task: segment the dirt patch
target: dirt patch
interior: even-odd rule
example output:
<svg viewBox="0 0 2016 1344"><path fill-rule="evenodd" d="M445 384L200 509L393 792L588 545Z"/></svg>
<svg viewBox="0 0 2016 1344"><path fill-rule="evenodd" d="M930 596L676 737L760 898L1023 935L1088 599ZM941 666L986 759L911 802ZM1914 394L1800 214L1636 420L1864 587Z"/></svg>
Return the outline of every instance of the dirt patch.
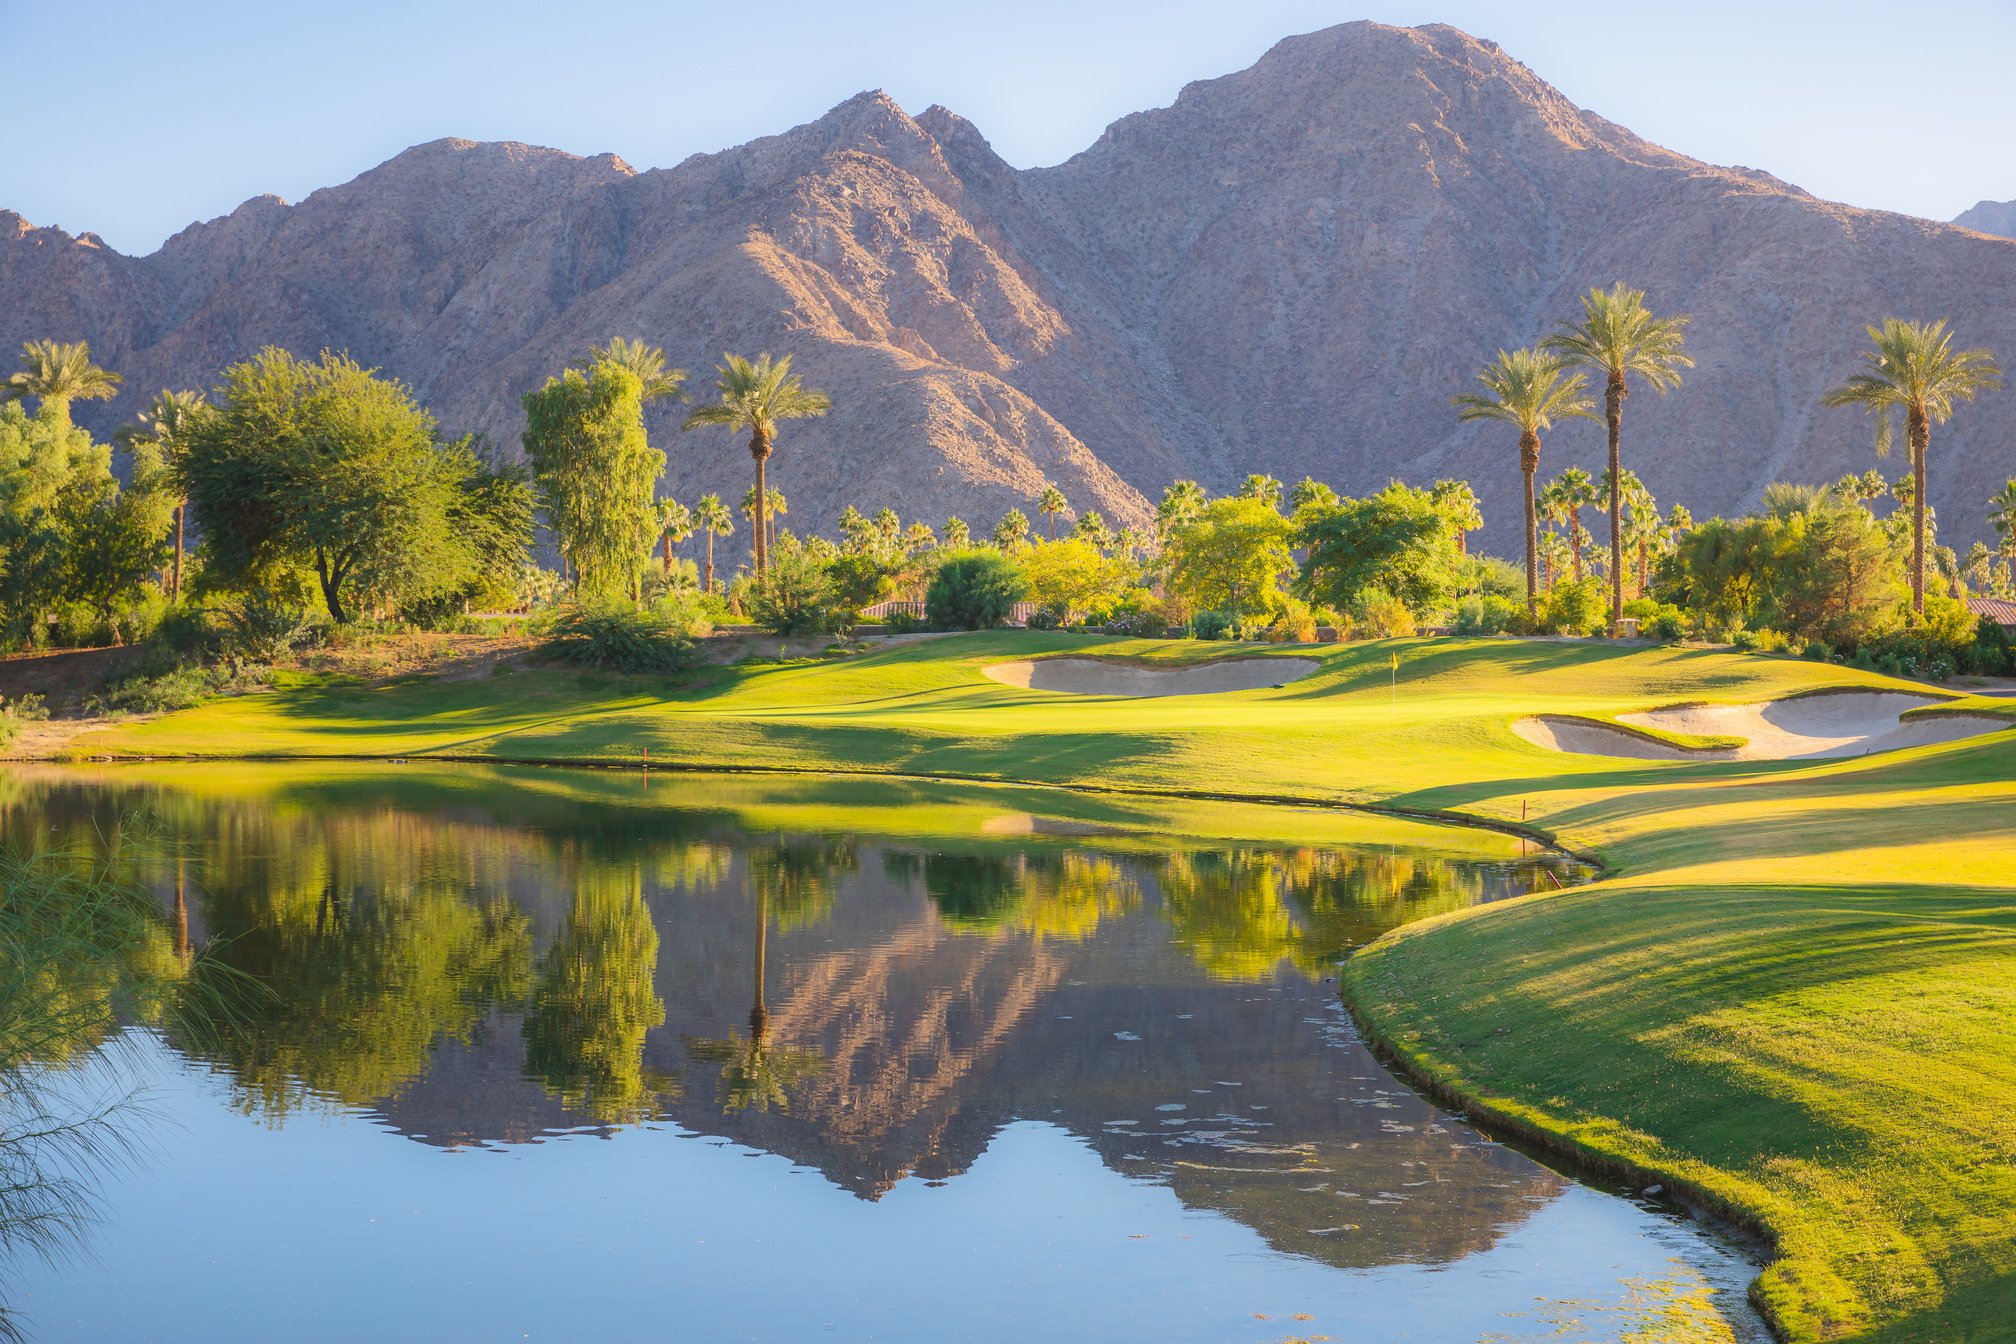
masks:
<svg viewBox="0 0 2016 1344"><path fill-rule="evenodd" d="M1095 658L1060 657L997 663L981 669L988 678L1015 688L1071 694L1126 697L1157 697L1225 693L1277 687L1311 673L1320 665L1316 660L1290 657L1264 657L1220 660L1197 665L1163 668Z"/></svg>
<svg viewBox="0 0 2016 1344"><path fill-rule="evenodd" d="M112 683L129 676L144 652L140 646L46 651L0 656L0 701L11 702L26 694L41 695L51 713L60 714L79 708L85 700L106 690Z"/></svg>

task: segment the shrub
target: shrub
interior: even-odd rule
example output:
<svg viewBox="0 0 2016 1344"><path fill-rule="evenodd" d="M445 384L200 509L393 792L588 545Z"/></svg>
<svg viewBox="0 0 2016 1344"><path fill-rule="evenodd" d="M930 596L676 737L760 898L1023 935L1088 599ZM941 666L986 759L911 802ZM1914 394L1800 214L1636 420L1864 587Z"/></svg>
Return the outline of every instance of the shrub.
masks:
<svg viewBox="0 0 2016 1344"><path fill-rule="evenodd" d="M942 629L991 629L1006 625L1015 603L1021 600L1027 588L1019 567L1001 551L991 549L974 549L955 552L940 563L925 595L926 615L932 626Z"/></svg>
<svg viewBox="0 0 2016 1344"><path fill-rule="evenodd" d="M1742 629L1735 632L1731 640L1733 647L1740 652L1755 652L1760 648L1760 641L1758 632L1746 629Z"/></svg>
<svg viewBox="0 0 2016 1344"><path fill-rule="evenodd" d="M1316 621L1309 605L1289 597L1272 621L1260 632L1259 638L1271 643L1313 643L1316 639Z"/></svg>
<svg viewBox="0 0 2016 1344"><path fill-rule="evenodd" d="M1604 606L1601 589L1593 578L1566 580L1558 582L1542 604L1540 624L1542 628L1569 635L1587 635L1600 626L1604 619Z"/></svg>
<svg viewBox="0 0 2016 1344"><path fill-rule="evenodd" d="M1802 649L1801 656L1807 660L1825 663L1833 660L1833 649L1823 641L1815 640L1809 640Z"/></svg>
<svg viewBox="0 0 2016 1344"><path fill-rule="evenodd" d="M42 696L34 694L24 694L9 702L0 701L0 750L10 746L25 723L46 720L49 716Z"/></svg>
<svg viewBox="0 0 2016 1344"><path fill-rule="evenodd" d="M1454 627L1456 633L1466 635L1491 635L1503 632L1522 614L1522 608L1514 601L1496 594L1488 594L1482 597L1465 598L1458 603L1455 614Z"/></svg>
<svg viewBox="0 0 2016 1344"><path fill-rule="evenodd" d="M1191 634L1199 640L1216 640L1236 637L1237 622L1230 614L1220 610L1206 610L1193 617L1191 624Z"/></svg>
<svg viewBox="0 0 2016 1344"><path fill-rule="evenodd" d="M562 607L551 620L541 647L550 657L579 666L632 673L663 673L681 670L697 660L692 626L661 608L638 609L618 600Z"/></svg>
<svg viewBox="0 0 2016 1344"><path fill-rule="evenodd" d="M223 626L219 642L221 654L233 661L264 664L276 662L309 642L315 627L305 607L265 593L254 592L222 610Z"/></svg>
<svg viewBox="0 0 2016 1344"><path fill-rule="evenodd" d="M1357 618L1357 631L1363 638L1374 639L1413 636L1417 628L1413 617L1405 604L1396 598L1379 596L1365 603Z"/></svg>
<svg viewBox="0 0 2016 1344"><path fill-rule="evenodd" d="M221 667L206 668L194 665L182 665L155 674L132 677L112 687L102 696L93 697L87 707L92 713L163 713L192 707L210 697L236 688L256 679L248 668L235 671Z"/></svg>
<svg viewBox="0 0 2016 1344"><path fill-rule="evenodd" d="M778 548L762 581L751 585L744 604L750 619L774 635L788 636L839 632L852 623L853 615L823 564L803 550Z"/></svg>

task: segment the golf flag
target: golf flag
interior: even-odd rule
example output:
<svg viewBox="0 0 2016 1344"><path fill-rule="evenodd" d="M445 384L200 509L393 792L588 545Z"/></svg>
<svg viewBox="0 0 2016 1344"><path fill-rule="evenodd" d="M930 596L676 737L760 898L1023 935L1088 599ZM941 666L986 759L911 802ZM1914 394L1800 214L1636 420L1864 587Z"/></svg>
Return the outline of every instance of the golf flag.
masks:
<svg viewBox="0 0 2016 1344"><path fill-rule="evenodd" d="M1391 653L1391 665L1393 672L1397 673L1398 662L1399 662L1397 652Z"/></svg>

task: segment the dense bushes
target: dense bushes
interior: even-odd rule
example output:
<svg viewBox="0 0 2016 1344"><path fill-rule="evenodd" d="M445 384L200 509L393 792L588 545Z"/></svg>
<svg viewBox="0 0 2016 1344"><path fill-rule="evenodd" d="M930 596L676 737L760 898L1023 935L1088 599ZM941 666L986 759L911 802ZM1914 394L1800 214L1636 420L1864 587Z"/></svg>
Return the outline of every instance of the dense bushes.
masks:
<svg viewBox="0 0 2016 1344"><path fill-rule="evenodd" d="M940 629L992 629L1006 624L1016 603L1022 600L1027 588L1023 575L1011 559L997 550L966 549L950 554L938 564L925 596L926 615L931 625Z"/></svg>
<svg viewBox="0 0 2016 1344"><path fill-rule="evenodd" d="M845 600L824 563L804 546L780 546L771 557L769 571L761 582L751 583L744 604L750 618L771 633L786 636L833 633L851 626L856 612Z"/></svg>
<svg viewBox="0 0 2016 1344"><path fill-rule="evenodd" d="M582 604L563 608L550 619L541 647L550 657L579 666L622 672L664 673L682 670L697 661L695 638L707 633L708 627L699 615L697 599L670 599L656 606L641 609L620 601Z"/></svg>

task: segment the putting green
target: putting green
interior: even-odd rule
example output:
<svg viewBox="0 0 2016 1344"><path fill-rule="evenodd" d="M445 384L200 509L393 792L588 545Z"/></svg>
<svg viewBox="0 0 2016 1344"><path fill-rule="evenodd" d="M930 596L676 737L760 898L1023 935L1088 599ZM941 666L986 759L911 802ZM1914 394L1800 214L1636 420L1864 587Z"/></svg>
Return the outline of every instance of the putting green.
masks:
<svg viewBox="0 0 2016 1344"><path fill-rule="evenodd" d="M1780 1253L1758 1286L1759 1303L1796 1339L2004 1340L2016 1315L2016 734L2005 732L1871 756L1819 761L1634 761L1551 751L1519 738L1513 721L1548 714L1605 722L1675 704L1754 705L1822 687L1910 693L1924 688L1808 662L1687 650L1513 640L1410 640L1309 650L1238 650L1317 662L1303 678L1228 694L1132 699L1065 695L998 685L983 667L1052 654L1118 655L1133 664L1176 669L1224 655L1227 647L1016 632L929 640L846 661L714 668L686 687L538 669L471 682L309 683L87 734L72 745L81 755L433 755L489 759L866 771L1101 786L1178 794L1366 804L1527 824L1605 862L1602 884L1434 919L1385 939L1347 964L1344 990L1364 1023L1445 1094L1594 1160L1676 1186L1766 1229ZM2016 715L2016 705L1964 697L1922 714Z"/></svg>

